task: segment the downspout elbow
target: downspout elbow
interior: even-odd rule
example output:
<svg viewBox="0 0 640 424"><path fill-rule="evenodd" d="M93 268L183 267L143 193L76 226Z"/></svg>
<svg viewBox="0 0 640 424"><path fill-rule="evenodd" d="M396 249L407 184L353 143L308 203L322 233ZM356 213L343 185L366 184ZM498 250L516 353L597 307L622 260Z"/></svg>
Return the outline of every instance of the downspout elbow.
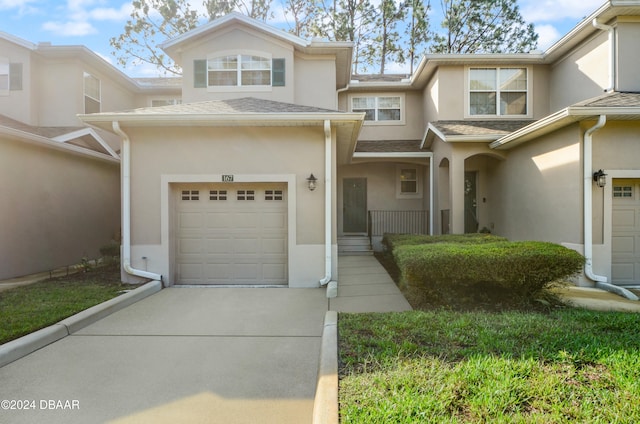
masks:
<svg viewBox="0 0 640 424"><path fill-rule="evenodd" d="M131 265L131 223L130 194L131 190L130 183L130 138L121 128L118 121L112 121L112 127L114 132L122 138L121 164L122 168L122 199L123 203L122 208L123 212L122 223L122 262L124 271L131 275L163 282L162 275L133 268Z"/></svg>

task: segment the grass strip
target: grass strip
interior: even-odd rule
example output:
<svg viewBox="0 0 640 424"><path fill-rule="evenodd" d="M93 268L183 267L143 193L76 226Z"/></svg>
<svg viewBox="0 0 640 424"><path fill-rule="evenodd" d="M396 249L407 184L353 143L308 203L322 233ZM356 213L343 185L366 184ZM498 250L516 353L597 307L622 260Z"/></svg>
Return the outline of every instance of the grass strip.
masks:
<svg viewBox="0 0 640 424"><path fill-rule="evenodd" d="M113 298L135 286L121 283L119 267L117 266L95 268L90 271L52 279L0 292L0 344L2 344L58 322L83 310Z"/></svg>
<svg viewBox="0 0 640 424"><path fill-rule="evenodd" d="M640 314L607 313L563 308L549 313L522 312L488 313L484 312L418 311L384 314L339 314L340 385L340 413L342 423L559 423L572 422L633 423L640 422L640 341L637 335Z"/></svg>

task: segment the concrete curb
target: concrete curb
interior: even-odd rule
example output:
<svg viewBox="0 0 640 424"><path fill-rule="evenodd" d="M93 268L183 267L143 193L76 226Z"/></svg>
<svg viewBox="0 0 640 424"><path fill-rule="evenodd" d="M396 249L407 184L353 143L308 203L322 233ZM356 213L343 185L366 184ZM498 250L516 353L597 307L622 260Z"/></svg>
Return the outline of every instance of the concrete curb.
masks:
<svg viewBox="0 0 640 424"><path fill-rule="evenodd" d="M318 371L318 380L317 384L313 410L313 424L338 424L339 420L338 391L338 366L337 331L338 313L335 311L327 311L325 317L321 343L321 348Z"/></svg>
<svg viewBox="0 0 640 424"><path fill-rule="evenodd" d="M55 324L6 343L0 346L0 368L33 352L76 332L85 327L111 314L161 290L163 284L159 281L152 281L129 292L80 312Z"/></svg>

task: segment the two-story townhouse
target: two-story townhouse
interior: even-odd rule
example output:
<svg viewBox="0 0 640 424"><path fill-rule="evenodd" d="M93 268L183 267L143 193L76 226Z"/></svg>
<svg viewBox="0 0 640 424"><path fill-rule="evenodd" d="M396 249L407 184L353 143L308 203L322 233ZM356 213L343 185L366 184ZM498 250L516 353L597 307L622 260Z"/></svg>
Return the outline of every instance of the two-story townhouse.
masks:
<svg viewBox="0 0 640 424"><path fill-rule="evenodd" d="M338 239L347 243L361 234L371 238L375 246L383 231L417 231L433 233L489 231L515 240L534 239L563 243L584 252L587 259L585 284L596 282L633 283L640 281L639 183L637 158L639 98L637 36L640 29L640 1L610 0L544 53L493 55L428 55L413 75L405 77L349 76L351 47L346 44L304 40L234 13L163 44L162 48L184 68L181 105L81 116L83 121L117 134L123 139L123 241L125 266L131 274L163 279L170 284L258 284L314 287L336 279Z"/></svg>
<svg viewBox="0 0 640 424"><path fill-rule="evenodd" d="M78 119L77 114L125 109L148 105L151 101L180 99L181 87L165 82L159 87L130 79L84 46L53 46L48 43L34 44L5 33L0 33L0 191L4 200L0 204L0 278L9 278L58 268L78 263L84 257L95 258L99 256L99 248L118 238L120 230L120 140L115 134L87 126Z"/></svg>
<svg viewBox="0 0 640 424"><path fill-rule="evenodd" d="M638 185L638 169L640 90L637 68L640 2L609 1L543 54L525 55L428 56L424 67L429 79L425 92L428 123L423 145L433 151L436 194L436 231L467 232L484 228L514 240L535 239L562 243L584 253L587 259L583 284L637 284L640 280Z"/></svg>

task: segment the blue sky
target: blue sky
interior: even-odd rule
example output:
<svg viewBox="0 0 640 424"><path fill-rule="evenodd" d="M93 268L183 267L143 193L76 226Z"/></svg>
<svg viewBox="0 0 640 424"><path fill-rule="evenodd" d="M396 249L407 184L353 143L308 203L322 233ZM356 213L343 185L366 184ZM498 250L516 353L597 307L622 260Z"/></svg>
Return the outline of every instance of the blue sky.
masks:
<svg viewBox="0 0 640 424"><path fill-rule="evenodd" d="M84 45L115 65L115 59L111 54L112 49L109 44L109 39L120 34L131 11L131 1L112 0L0 0L0 30L34 43L43 42L50 42L55 45ZM583 19L603 4L605 0L518 0L521 13L527 22L533 23L540 37L539 46L541 50L546 49ZM156 72L155 67L141 66L122 69L128 76L154 76ZM392 67L388 72L403 72L403 67ZM194 7L201 7L202 0L192 0ZM273 0L274 9L280 8L281 0ZM275 13L283 23L284 19L281 12ZM432 4L438 5L439 0L432 0ZM438 24L434 18L431 24Z"/></svg>

